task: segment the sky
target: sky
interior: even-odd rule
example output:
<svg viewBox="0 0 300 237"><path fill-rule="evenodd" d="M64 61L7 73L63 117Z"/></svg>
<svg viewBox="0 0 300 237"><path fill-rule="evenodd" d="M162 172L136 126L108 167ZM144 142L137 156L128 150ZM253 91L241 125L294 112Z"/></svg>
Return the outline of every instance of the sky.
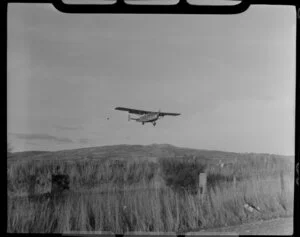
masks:
<svg viewBox="0 0 300 237"><path fill-rule="evenodd" d="M65 14L58 11L50 4L32 4L10 3L8 9L8 49L7 53L8 77L7 97L8 109L8 140L14 151L39 150L57 150L96 146L123 144L142 144L165 143L183 147L240 152L272 153L286 155L294 155L295 85L295 55L296 13L293 7L281 6L251 6L245 13L234 15L184 15L96 14ZM134 121L128 121L126 112L113 110L118 106L147 110L182 113L176 117L165 117L159 120L155 128L151 123L143 125Z"/></svg>

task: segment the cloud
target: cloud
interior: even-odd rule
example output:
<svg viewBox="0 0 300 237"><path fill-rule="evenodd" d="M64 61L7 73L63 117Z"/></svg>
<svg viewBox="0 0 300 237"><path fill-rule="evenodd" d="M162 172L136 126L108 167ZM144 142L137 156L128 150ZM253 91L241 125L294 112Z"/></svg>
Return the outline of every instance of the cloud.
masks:
<svg viewBox="0 0 300 237"><path fill-rule="evenodd" d="M89 143L89 139L84 138L80 138L79 141L79 143L84 144L88 144Z"/></svg>
<svg viewBox="0 0 300 237"><path fill-rule="evenodd" d="M82 129L82 126L76 126L78 127L74 126L62 126L58 125L54 127L59 130L78 130Z"/></svg>
<svg viewBox="0 0 300 237"><path fill-rule="evenodd" d="M37 141L38 140L43 141L47 141L59 143L73 143L73 141L72 140L68 138L62 137L53 136L48 134L30 134L14 133L13 135L20 139L23 139L29 141L29 140L33 140Z"/></svg>
<svg viewBox="0 0 300 237"><path fill-rule="evenodd" d="M25 143L29 145L39 146L41 144L35 143L37 142L32 142L26 141Z"/></svg>

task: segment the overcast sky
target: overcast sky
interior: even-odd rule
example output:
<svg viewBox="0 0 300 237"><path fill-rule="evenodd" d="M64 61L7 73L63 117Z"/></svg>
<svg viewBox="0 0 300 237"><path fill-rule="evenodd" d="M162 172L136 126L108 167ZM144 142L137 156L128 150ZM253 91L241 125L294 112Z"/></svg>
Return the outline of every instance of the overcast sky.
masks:
<svg viewBox="0 0 300 237"><path fill-rule="evenodd" d="M192 15L107 15L81 15L60 13L49 4L9 4L8 13L8 138L14 151L35 150L56 150L118 144L141 144L164 143L185 147L240 152L272 153L290 155L294 155L295 61L295 10L291 7L267 7L261 6L251 7L243 14L226 16ZM116 106L132 107L138 109L182 113L177 117L163 117L154 128L152 124L142 125L134 121L127 122L127 113L114 110Z"/></svg>

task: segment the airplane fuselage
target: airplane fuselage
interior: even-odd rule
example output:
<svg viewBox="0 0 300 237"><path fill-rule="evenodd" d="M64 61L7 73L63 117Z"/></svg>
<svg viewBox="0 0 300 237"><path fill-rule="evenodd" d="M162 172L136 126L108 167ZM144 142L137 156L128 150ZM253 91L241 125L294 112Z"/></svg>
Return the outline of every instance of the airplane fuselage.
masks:
<svg viewBox="0 0 300 237"><path fill-rule="evenodd" d="M143 115L137 119L136 120L136 121L144 123L148 122L152 122L152 123L156 121L156 119L157 121L159 117L159 113L151 113Z"/></svg>
<svg viewBox="0 0 300 237"><path fill-rule="evenodd" d="M152 113L148 113L143 115L138 118L130 118L130 114L129 116L129 120L134 120L138 122L141 122L144 126L144 123L148 123L148 122L150 123L151 122L155 127L156 123L155 121L159 119L160 115L160 113L158 112L154 112Z"/></svg>

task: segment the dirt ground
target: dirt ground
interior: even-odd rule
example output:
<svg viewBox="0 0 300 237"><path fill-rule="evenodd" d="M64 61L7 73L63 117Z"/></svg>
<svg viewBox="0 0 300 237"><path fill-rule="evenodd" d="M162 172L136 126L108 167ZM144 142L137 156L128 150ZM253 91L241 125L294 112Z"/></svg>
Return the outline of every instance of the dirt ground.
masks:
<svg viewBox="0 0 300 237"><path fill-rule="evenodd" d="M226 233L230 232L231 233L235 233L239 235L292 235L293 233L293 217L288 217L290 218L282 218L264 221L249 223L237 226L224 227L215 229L205 230L204 233L207 232L218 232L218 233L222 232Z"/></svg>

